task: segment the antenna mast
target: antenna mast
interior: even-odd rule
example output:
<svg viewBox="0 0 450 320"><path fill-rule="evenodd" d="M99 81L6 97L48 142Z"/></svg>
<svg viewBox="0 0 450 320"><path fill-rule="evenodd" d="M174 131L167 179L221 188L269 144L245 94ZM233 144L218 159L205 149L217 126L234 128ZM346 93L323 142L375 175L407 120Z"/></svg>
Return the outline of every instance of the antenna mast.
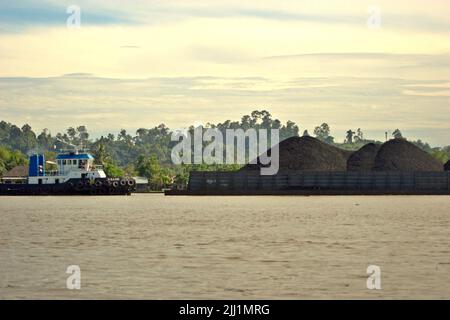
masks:
<svg viewBox="0 0 450 320"><path fill-rule="evenodd" d="M66 141L64 141L56 137L55 138L56 140L60 142L70 146L74 148L75 153L78 154L79 151L84 149L82 145L81 146L77 146L73 144Z"/></svg>

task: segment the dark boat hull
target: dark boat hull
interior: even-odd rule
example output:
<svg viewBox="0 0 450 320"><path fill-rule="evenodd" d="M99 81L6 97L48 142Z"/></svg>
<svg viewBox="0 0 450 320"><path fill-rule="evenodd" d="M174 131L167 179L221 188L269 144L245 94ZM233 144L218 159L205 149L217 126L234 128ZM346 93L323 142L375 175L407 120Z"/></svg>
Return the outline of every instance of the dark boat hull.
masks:
<svg viewBox="0 0 450 320"><path fill-rule="evenodd" d="M57 184L0 184L0 195L21 196L41 196L74 195L109 195L130 195L135 189L135 181L132 179L97 179L93 181L85 179L71 179L65 183Z"/></svg>

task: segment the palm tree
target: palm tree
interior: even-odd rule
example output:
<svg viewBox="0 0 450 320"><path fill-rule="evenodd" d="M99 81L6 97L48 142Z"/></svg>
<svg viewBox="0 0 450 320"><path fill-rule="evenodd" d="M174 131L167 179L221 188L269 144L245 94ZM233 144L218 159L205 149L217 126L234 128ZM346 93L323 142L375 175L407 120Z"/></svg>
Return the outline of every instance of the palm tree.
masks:
<svg viewBox="0 0 450 320"><path fill-rule="evenodd" d="M355 133L355 132L350 129L350 130L347 131L346 134L347 132L346 139L346 143L352 144L353 142L353 137Z"/></svg>

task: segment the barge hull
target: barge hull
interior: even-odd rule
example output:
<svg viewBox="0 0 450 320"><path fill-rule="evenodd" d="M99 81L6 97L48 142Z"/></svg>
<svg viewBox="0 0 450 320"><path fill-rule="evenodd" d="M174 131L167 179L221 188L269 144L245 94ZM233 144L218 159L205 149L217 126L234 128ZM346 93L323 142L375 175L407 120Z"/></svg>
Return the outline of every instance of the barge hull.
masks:
<svg viewBox="0 0 450 320"><path fill-rule="evenodd" d="M169 190L164 193L168 195L228 195L232 196L241 195L302 195L306 196L319 195L450 195L450 172L446 171L438 172L413 172L391 171L352 172L348 171L338 172L284 170L273 176L262 176L255 172L250 171L228 172L191 172L187 190Z"/></svg>
<svg viewBox="0 0 450 320"><path fill-rule="evenodd" d="M125 180L97 179L93 181L85 179L71 179L65 183L57 184L0 184L0 196L50 196L85 195L103 195L107 196L116 195L129 195L134 191L135 187L134 180Z"/></svg>
<svg viewBox="0 0 450 320"><path fill-rule="evenodd" d="M432 191L393 191L385 190L387 191L379 190L269 190L263 190L221 191L218 190L214 191L203 191L175 190L166 190L164 195L171 196L393 196L404 195L402 196L413 195L450 195L450 192Z"/></svg>

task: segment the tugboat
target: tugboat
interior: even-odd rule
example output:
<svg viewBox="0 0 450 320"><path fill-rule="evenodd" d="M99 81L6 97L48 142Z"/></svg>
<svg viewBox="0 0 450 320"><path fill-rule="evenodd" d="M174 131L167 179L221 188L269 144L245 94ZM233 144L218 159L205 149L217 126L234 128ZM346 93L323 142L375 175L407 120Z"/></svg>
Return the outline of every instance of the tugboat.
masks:
<svg viewBox="0 0 450 320"><path fill-rule="evenodd" d="M131 178L110 178L106 176L102 166L94 165L94 157L86 151L76 149L64 151L56 156L56 163L46 162L43 154L34 154L29 157L29 171L27 182L22 184L0 183L0 195L103 195L129 195L135 190L136 184L135 180ZM46 163L57 165L57 170L50 171L46 171Z"/></svg>

